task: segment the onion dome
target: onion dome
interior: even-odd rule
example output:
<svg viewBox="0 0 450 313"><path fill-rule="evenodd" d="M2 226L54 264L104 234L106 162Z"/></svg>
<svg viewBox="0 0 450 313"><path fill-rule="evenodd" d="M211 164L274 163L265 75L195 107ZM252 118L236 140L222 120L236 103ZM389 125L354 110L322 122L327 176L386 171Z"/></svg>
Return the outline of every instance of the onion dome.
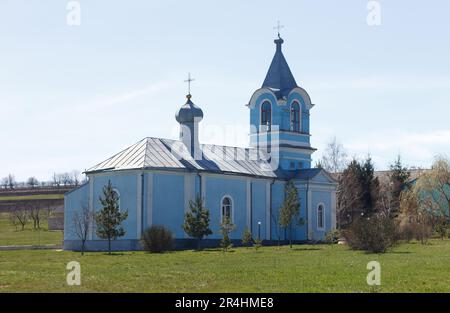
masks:
<svg viewBox="0 0 450 313"><path fill-rule="evenodd" d="M203 118L203 114L202 110L191 101L191 94L189 94L185 97L187 98L187 102L179 109L175 116L177 121L181 124L192 123L201 121Z"/></svg>

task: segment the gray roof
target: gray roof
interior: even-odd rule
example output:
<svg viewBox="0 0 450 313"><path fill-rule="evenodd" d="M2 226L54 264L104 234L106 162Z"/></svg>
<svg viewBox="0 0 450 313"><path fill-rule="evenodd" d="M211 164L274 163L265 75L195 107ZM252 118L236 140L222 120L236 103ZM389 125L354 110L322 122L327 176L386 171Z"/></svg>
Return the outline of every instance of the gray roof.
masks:
<svg viewBox="0 0 450 313"><path fill-rule="evenodd" d="M142 140L100 163L86 170L85 173L91 173L103 171L113 171L131 169L151 169L174 170L201 171L235 174L275 178L280 176L271 167L265 155L254 148L243 148L204 144L200 145L204 156L201 160L194 160L189 153L180 147L184 147L181 141L149 137Z"/></svg>

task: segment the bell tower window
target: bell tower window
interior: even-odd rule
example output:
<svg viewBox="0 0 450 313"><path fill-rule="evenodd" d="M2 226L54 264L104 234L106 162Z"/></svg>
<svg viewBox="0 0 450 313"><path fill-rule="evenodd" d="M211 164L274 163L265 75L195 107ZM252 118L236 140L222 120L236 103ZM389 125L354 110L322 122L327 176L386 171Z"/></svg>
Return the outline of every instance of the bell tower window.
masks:
<svg viewBox="0 0 450 313"><path fill-rule="evenodd" d="M269 131L271 124L271 103L268 101L264 101L262 105L261 106L261 125L267 126Z"/></svg>
<svg viewBox="0 0 450 313"><path fill-rule="evenodd" d="M300 132L301 131L300 126L300 106L298 102L293 102L291 105L290 115L291 119L291 131L298 132Z"/></svg>

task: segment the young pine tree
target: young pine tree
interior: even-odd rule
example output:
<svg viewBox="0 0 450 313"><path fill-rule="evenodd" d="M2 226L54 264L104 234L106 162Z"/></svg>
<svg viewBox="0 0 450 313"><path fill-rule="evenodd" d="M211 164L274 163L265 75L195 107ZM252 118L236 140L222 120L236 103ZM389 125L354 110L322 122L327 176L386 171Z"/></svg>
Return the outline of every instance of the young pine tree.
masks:
<svg viewBox="0 0 450 313"><path fill-rule="evenodd" d="M245 246L250 246L253 242L252 235L249 229L247 228L245 228L242 237L242 245Z"/></svg>
<svg viewBox="0 0 450 313"><path fill-rule="evenodd" d="M203 237L213 234L209 226L210 219L209 216L209 209L204 208L202 199L198 195L194 201L191 200L189 203L190 212L186 212L183 226L182 227L186 234L193 238L197 238L197 247L200 248L200 242Z"/></svg>
<svg viewBox="0 0 450 313"><path fill-rule="evenodd" d="M98 237L108 240L108 249L110 255L111 253L111 240L115 240L116 238L121 237L125 235L125 231L121 225L124 220L128 217L128 210L120 213L119 206L119 198L117 193L112 186L111 181L107 181L109 182L103 188L103 197L99 198L102 208L99 212L94 214L94 218L96 223L96 233Z"/></svg>
<svg viewBox="0 0 450 313"><path fill-rule="evenodd" d="M285 188L285 198L280 210L279 224L284 228L288 228L289 232L289 238L290 246L292 249L292 237L293 227L296 225L301 225L303 220L299 219L300 211L300 204L297 189L292 181L287 181Z"/></svg>
<svg viewBox="0 0 450 313"><path fill-rule="evenodd" d="M235 226L231 221L230 217L226 216L223 219L222 223L220 225L220 231L223 237L221 241L221 246L224 252L228 252L227 251L232 245L229 235L235 228Z"/></svg>
<svg viewBox="0 0 450 313"><path fill-rule="evenodd" d="M400 201L401 193L404 189L405 185L408 181L410 177L410 173L407 168L402 165L400 154L394 163L390 167L391 173L389 177L390 183L391 202L390 205L390 217L395 218L399 216L400 210Z"/></svg>

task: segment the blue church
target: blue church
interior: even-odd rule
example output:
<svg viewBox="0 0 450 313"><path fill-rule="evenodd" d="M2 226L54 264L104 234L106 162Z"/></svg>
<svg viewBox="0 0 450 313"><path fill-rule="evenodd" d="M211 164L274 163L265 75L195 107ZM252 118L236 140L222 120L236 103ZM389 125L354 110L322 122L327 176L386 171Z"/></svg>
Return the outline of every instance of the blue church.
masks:
<svg viewBox="0 0 450 313"><path fill-rule="evenodd" d="M101 210L99 198L102 194L102 189L110 180L118 195L120 208L128 210L128 218L122 223L127 235L113 241L112 246L115 250L140 250L140 237L144 230L152 225L164 225L172 231L177 245L181 246L191 241L182 228L185 213L189 208L189 202L199 195L210 212L210 227L214 233L205 239L212 243L221 238L219 226L224 216L228 216L237 228L230 234L231 239L241 239L244 229L249 228L254 238L259 237L267 242L288 239L288 233L278 225L279 211L284 199L286 182L292 180L298 190L301 215L305 222L302 226L295 227L292 239L298 241L323 240L326 233L336 227L336 182L324 169L312 168L312 155L316 150L310 145L310 111L314 106L307 92L297 84L282 51L283 40L279 35L275 41L276 51L261 88L255 91L247 104L250 118L250 135L248 148L203 144L199 142L198 126L203 117L203 111L192 102L192 97L188 93L186 103L180 107L175 117L180 125L180 136L178 140L149 137L141 140L122 151L85 171L89 182L65 195L64 249L75 250L80 249L80 242L74 230L73 219L74 213L86 206L92 213ZM90 228L86 246L88 250L105 250L108 243L96 236L94 227Z"/></svg>

